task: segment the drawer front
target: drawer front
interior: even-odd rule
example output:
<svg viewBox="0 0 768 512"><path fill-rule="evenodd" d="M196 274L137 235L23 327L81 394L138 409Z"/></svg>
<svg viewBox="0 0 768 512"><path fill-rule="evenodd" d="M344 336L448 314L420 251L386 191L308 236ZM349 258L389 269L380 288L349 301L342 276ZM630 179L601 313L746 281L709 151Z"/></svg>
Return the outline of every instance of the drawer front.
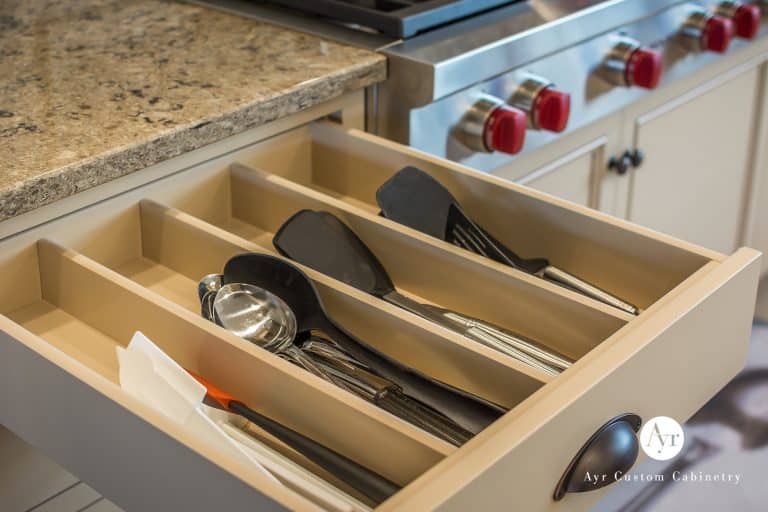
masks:
<svg viewBox="0 0 768 512"><path fill-rule="evenodd" d="M264 493L236 478L230 473L142 419L5 332L0 332L0 379L4 391L0 396L0 422L117 502L126 510L216 510L225 502L234 510L289 510Z"/></svg>
<svg viewBox="0 0 768 512"><path fill-rule="evenodd" d="M740 341L749 337L759 260L753 252L746 250L738 253L719 268L705 271L700 280L659 306L653 316L642 322L620 339L609 339L578 363L569 375L565 374L549 386L549 394L543 391L481 434L485 441L476 437L459 463L435 468L398 497L413 510L504 510L511 504L522 510L586 510L601 496L601 491L568 495L558 503L552 499L555 487L571 459L598 428L611 418L626 412L637 414L645 421L657 416L670 416L683 423L744 367L747 345ZM397 510L400 503L393 500L390 510ZM455 493L445 492L460 486L461 490Z"/></svg>
<svg viewBox="0 0 768 512"><path fill-rule="evenodd" d="M298 128L123 194L1 242L0 271L14 279L14 286L0 291L0 378L8 391L0 396L0 421L125 509L240 508L316 510L317 504L238 462L120 390L114 347L127 344L134 330L143 331L179 363L258 406L279 421L378 471L405 487L376 510L490 509L571 510L589 507L600 491L552 500L554 487L572 457L596 429L618 413L635 413L646 419L663 414L684 421L740 369L744 361L759 271L758 252L747 249L725 256L366 134L323 123ZM530 336L578 361L555 378L306 267L333 318L379 350L426 374L509 408L508 413L458 449L200 318L194 284L203 275L220 270L229 257L244 251L276 254L270 240L282 221L301 208L330 211L348 225L380 258L400 290L415 299L471 313ZM639 316L630 315L538 278L488 260L378 216L376 188L405 165L417 166L443 183L482 226L526 257L542 256L643 308Z"/></svg>

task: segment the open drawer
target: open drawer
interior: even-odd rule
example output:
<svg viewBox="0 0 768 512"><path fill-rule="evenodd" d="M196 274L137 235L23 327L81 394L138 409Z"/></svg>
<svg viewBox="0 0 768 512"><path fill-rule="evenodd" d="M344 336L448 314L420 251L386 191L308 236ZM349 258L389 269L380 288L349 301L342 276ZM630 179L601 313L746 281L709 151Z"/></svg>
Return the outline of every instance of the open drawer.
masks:
<svg viewBox="0 0 768 512"><path fill-rule="evenodd" d="M74 212L0 242L0 269L8 283L0 292L0 421L127 510L318 509L318 505L261 475L124 392L118 384L116 346L126 345L136 329L146 334L177 361L277 419L405 486L376 510L574 510L587 508L602 492L568 494L560 502L553 499L554 488L573 457L596 430L620 413L635 413L645 420L662 415L685 421L741 369L745 359L759 271L758 252L748 249L722 255L357 131L347 132L332 124L316 123L295 129ZM333 318L380 351L430 376L508 408L507 413L460 448L455 447L200 318L195 284L202 275L219 271L230 256L247 251L276 254L270 239L286 217L304 208L329 211L349 225L383 262L401 292L413 298L475 315L528 336L576 360L576 364L555 378L310 269L306 269ZM523 255L541 255L644 309L639 316L630 315L566 289L470 253L378 216L374 192L386 179L406 165L416 166L444 183L479 223Z"/></svg>

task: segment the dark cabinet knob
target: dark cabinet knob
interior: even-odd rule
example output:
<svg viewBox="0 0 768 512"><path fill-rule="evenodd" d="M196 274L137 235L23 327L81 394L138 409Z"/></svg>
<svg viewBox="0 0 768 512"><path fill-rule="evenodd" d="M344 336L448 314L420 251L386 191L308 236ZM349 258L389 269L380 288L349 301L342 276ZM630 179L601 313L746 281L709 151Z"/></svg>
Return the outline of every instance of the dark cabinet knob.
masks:
<svg viewBox="0 0 768 512"><path fill-rule="evenodd" d="M636 168L641 166L645 157L644 153L641 150L636 149L632 150L627 150L619 157L611 157L608 163L608 168L623 176L630 168Z"/></svg>
<svg viewBox="0 0 768 512"><path fill-rule="evenodd" d="M617 174L622 175L626 174L632 165L632 161L627 151L626 153L619 157L611 157L608 163L608 168L616 172Z"/></svg>
<svg viewBox="0 0 768 512"><path fill-rule="evenodd" d="M637 414L625 413L610 420L598 429L583 446L571 461L557 485L553 497L555 501L559 501L568 493L586 492L604 487L616 481L615 475L619 472L623 475L635 464L639 449L639 442L636 434L640 428L642 421ZM587 471L598 478L586 479Z"/></svg>

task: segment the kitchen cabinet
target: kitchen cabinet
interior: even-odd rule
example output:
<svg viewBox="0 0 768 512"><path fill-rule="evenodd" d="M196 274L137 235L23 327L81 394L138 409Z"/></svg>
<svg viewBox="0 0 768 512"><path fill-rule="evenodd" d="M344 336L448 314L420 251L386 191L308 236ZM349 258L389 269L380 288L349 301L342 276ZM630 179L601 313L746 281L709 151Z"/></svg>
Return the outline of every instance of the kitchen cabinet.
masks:
<svg viewBox="0 0 768 512"><path fill-rule="evenodd" d="M758 68L750 67L709 82L684 95L644 113L631 121L634 127L631 147L639 149L646 155L642 165L632 170L628 218L633 222L724 252L732 251L740 242L748 182L751 176L751 156L756 116L755 104L759 77Z"/></svg>
<svg viewBox="0 0 768 512"><path fill-rule="evenodd" d="M98 503L100 509L120 512L118 508L100 497L98 493L31 446L0 425L0 483L0 507L5 512L21 512L31 510L38 512L75 512L90 510Z"/></svg>
<svg viewBox="0 0 768 512"><path fill-rule="evenodd" d="M757 252L747 249L721 254L371 135L322 120L349 105L340 100L197 150L77 197L1 227L12 231L0 243L0 271L14 282L0 293L0 374L9 393L0 394L0 422L47 454L120 507L129 510L206 510L225 502L232 508L318 509L304 497L265 478L253 468L191 434L180 425L125 392L119 385L115 346L124 346L137 328L182 364L286 423L406 487L376 510L498 510L512 505L525 510L586 510L603 492L572 494L555 503L552 492L566 467L588 438L610 419L629 411L645 419L665 414L684 421L743 368L759 267ZM510 408L509 412L461 448L450 445L200 318L195 288L197 278L221 268L229 256L246 251L274 254L271 237L285 217L302 208L331 211L352 227L381 260L399 286L414 296L517 330L578 361L560 377L551 376L306 268L332 316L351 332L383 352L424 373ZM557 265L643 308L640 317L627 314L547 281L478 256L379 217L374 190L405 165L417 166L444 184L480 224L502 242L527 255L545 255ZM600 138L564 166L585 169ZM698 363L681 369L679 361L695 351ZM41 422L40 410L55 420Z"/></svg>
<svg viewBox="0 0 768 512"><path fill-rule="evenodd" d="M763 75L768 54L755 44L694 74L652 92L628 107L572 133L537 151L522 156L493 174L516 182L696 243L715 250L728 252L741 245L749 245L765 251L768 247L768 181L768 158L763 141L768 140L768 116L765 112L768 92ZM636 150L642 153L642 162L622 175L609 168L609 160Z"/></svg>
<svg viewBox="0 0 768 512"><path fill-rule="evenodd" d="M4 510L28 510L33 508L50 497L64 492L78 483L78 479L62 469L49 459L41 454L32 447L0 425L0 483L0 504Z"/></svg>

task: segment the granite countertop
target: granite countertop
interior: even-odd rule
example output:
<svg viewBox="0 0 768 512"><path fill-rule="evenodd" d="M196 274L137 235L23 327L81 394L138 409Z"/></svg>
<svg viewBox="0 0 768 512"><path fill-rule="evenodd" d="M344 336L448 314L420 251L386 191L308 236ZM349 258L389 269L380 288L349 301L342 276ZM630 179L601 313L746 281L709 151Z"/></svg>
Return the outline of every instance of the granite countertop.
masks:
<svg viewBox="0 0 768 512"><path fill-rule="evenodd" d="M279 27L183 3L158 0L4 0L0 2L0 208L0 220L7 219L167 159L385 79L386 59L375 53L338 44Z"/></svg>

